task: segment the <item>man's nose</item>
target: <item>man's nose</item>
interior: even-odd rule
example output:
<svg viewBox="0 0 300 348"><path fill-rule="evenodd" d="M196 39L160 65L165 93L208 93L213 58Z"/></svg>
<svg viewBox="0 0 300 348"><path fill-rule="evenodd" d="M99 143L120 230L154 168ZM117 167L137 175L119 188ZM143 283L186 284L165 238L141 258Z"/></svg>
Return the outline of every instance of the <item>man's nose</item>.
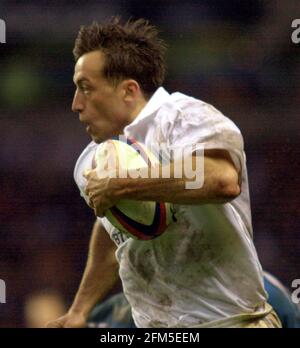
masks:
<svg viewBox="0 0 300 348"><path fill-rule="evenodd" d="M72 105L72 111L76 113L81 112L82 112L83 108L84 108L83 103L78 93L78 91L76 91L73 98Z"/></svg>

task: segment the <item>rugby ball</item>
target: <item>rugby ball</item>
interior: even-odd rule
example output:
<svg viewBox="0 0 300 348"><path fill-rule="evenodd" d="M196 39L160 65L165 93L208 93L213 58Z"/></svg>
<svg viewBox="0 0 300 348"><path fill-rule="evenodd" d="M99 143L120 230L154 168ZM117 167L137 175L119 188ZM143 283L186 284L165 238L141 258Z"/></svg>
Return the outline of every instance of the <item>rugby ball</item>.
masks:
<svg viewBox="0 0 300 348"><path fill-rule="evenodd" d="M105 212L105 216L114 227L131 237L143 240L148 240L156 238L165 232L168 226L173 220L173 213L172 203L147 201L138 201L125 199L119 201L117 205L111 208ZM96 151L94 159L94 166L96 166L99 178L108 171L112 172L112 168L124 170L125 175L127 170L147 168L151 165L158 164L156 157L144 146L133 138L123 137L112 139L106 141L99 145Z"/></svg>

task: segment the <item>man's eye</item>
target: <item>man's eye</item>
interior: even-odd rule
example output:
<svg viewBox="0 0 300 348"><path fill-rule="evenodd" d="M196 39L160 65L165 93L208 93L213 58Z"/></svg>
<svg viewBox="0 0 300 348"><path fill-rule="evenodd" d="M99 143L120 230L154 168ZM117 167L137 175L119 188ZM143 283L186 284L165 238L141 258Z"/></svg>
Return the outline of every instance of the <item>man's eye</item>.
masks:
<svg viewBox="0 0 300 348"><path fill-rule="evenodd" d="M89 93L91 89L89 87L85 86L81 86L80 89L84 94L88 94Z"/></svg>

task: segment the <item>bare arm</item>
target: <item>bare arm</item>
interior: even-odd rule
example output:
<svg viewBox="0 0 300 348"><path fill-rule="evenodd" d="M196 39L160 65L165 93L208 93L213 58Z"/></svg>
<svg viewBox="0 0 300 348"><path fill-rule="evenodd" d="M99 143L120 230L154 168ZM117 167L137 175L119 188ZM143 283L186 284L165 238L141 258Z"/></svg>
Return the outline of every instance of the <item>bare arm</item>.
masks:
<svg viewBox="0 0 300 348"><path fill-rule="evenodd" d="M204 169L203 173L204 177L203 185L199 188L195 189L186 189L186 184L187 180L184 176L181 178L176 178L174 174L175 163L171 164L170 178L119 178L109 178L99 179L95 170L87 174L88 183L86 192L89 196L91 205L94 209L97 216L102 216L104 211L114 205L119 199L129 199L149 201L161 201L182 204L204 204L225 203L233 199L239 195L241 190L239 182L240 174L234 165L228 152L224 150L207 150L204 156ZM196 164L196 156L192 156L193 168Z"/></svg>
<svg viewBox="0 0 300 348"><path fill-rule="evenodd" d="M114 253L115 255L116 246L112 241L99 220L97 220L94 225L91 238L88 258L85 270L78 290L72 305L66 315L52 322L48 323L47 327L82 327L86 325L86 321L90 312L96 303L102 299L114 286L118 279L118 266Z"/></svg>
<svg viewBox="0 0 300 348"><path fill-rule="evenodd" d="M126 187L122 193L122 198L139 200L162 201L183 204L202 204L225 203L235 198L240 194L239 175L227 151L219 150L210 150L205 152L204 161L204 169L203 173L204 179L202 187L192 189L186 189L186 183L189 181L184 176L180 179L174 177L174 163L171 164L170 179L128 179L124 187ZM196 167L196 156L192 157L193 167Z"/></svg>

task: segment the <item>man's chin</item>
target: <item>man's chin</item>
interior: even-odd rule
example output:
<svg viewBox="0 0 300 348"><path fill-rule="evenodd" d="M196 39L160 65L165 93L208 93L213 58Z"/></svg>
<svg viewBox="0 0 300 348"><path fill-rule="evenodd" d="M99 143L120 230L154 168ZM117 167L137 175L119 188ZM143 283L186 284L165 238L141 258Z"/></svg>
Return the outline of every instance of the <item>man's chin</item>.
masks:
<svg viewBox="0 0 300 348"><path fill-rule="evenodd" d="M100 137L95 135L90 135L92 140L96 143L99 144L109 139L109 138Z"/></svg>
<svg viewBox="0 0 300 348"><path fill-rule="evenodd" d="M102 141L103 143L103 140L98 138L98 137L91 136L91 138L95 143L100 144Z"/></svg>
<svg viewBox="0 0 300 348"><path fill-rule="evenodd" d="M91 139L96 143L99 144L110 139L116 137L118 137L123 134L120 134L116 135L112 134L109 136L98 136L94 134L90 134Z"/></svg>

